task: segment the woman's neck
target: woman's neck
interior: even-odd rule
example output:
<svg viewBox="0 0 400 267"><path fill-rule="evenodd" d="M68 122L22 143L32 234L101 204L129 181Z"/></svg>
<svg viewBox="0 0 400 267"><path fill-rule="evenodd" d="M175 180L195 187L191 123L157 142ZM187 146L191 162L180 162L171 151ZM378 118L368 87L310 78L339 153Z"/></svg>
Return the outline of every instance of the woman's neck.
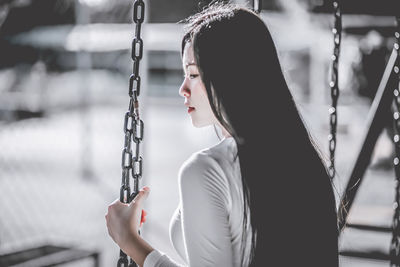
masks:
<svg viewBox="0 0 400 267"><path fill-rule="evenodd" d="M220 129L222 134L224 137L225 138L231 137L231 134L222 126L220 122L216 121L214 124L214 128L216 124L217 125L219 129Z"/></svg>
<svg viewBox="0 0 400 267"><path fill-rule="evenodd" d="M223 127L221 127L222 131L222 135L226 138L231 137L230 133Z"/></svg>

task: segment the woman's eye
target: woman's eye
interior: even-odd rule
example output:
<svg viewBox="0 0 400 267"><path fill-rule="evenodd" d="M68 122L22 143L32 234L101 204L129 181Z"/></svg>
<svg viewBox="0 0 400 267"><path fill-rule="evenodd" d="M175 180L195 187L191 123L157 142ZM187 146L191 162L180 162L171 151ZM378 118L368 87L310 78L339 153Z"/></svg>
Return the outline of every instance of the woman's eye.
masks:
<svg viewBox="0 0 400 267"><path fill-rule="evenodd" d="M186 74L188 75L183 75L184 79L185 78L193 79L199 76L199 74Z"/></svg>

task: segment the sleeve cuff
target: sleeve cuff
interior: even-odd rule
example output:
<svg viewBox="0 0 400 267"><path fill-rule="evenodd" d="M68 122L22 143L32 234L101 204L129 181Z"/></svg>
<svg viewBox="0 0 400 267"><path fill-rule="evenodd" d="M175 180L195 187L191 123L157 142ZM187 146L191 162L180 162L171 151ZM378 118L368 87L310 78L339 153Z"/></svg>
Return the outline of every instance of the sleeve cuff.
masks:
<svg viewBox="0 0 400 267"><path fill-rule="evenodd" d="M152 267L156 266L156 264L160 259L163 255L162 253L155 249L147 255L144 261L143 267Z"/></svg>

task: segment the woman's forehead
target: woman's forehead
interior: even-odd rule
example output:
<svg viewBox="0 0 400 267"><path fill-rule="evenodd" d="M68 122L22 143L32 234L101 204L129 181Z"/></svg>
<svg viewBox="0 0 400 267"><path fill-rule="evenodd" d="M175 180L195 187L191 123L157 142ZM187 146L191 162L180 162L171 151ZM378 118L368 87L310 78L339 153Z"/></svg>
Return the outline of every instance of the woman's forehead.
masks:
<svg viewBox="0 0 400 267"><path fill-rule="evenodd" d="M194 54L192 47L192 45L189 41L185 46L184 48L183 59L183 65L185 69L189 66L191 65L195 65Z"/></svg>

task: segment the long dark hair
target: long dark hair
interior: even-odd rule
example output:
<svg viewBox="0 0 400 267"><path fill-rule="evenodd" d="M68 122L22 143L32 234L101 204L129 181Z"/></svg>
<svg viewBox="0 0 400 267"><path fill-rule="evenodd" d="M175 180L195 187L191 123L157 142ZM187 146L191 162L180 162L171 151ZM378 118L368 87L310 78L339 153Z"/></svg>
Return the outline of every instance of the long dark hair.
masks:
<svg viewBox="0 0 400 267"><path fill-rule="evenodd" d="M182 45L182 54L187 41L192 43L201 78L205 85L210 103L215 116L233 137L238 145L238 153L240 164L244 198L243 240L246 240L246 228L251 223L251 253L248 260L252 266L338 266L336 210L333 191L325 166L301 118L283 75L274 43L267 27L257 14L246 8L231 4L226 4L217 2L187 19ZM250 223L246 218L250 209ZM246 252L243 246L242 255Z"/></svg>

